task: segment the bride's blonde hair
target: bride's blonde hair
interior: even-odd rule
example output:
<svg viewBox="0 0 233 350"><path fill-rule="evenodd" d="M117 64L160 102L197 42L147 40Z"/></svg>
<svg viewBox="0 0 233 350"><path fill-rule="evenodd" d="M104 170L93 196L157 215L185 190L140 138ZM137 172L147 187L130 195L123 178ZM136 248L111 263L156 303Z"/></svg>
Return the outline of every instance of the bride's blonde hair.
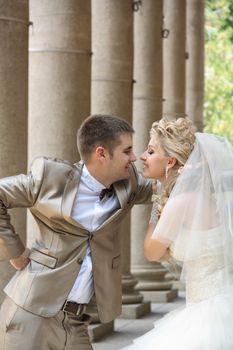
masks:
<svg viewBox="0 0 233 350"><path fill-rule="evenodd" d="M175 120L169 120L163 117L161 120L153 123L150 132L150 137L158 142L164 151L166 156L173 157L177 160L176 164L167 172L167 176L166 180L164 184L164 189L161 195L159 206L159 214L160 214L175 184L176 180L184 165L188 159L194 147L195 139L195 133L196 129L190 120L183 118L179 118Z"/></svg>

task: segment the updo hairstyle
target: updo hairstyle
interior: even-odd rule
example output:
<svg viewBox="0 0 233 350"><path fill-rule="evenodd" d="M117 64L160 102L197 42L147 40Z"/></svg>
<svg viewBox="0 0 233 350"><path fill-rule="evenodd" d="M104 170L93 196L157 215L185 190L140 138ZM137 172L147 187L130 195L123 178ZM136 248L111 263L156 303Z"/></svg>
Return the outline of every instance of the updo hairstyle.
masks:
<svg viewBox="0 0 233 350"><path fill-rule="evenodd" d="M152 140L154 139L162 148L164 150L165 156L174 157L177 161L175 165L170 169L166 173L166 180L164 184L164 188L159 201L158 210L158 215L160 215L163 208L176 182L177 178L181 172L184 165L188 159L194 147L195 139L195 133L196 129L191 121L186 118L179 118L175 120L169 120L163 117L161 120L153 123L150 132L150 136Z"/></svg>

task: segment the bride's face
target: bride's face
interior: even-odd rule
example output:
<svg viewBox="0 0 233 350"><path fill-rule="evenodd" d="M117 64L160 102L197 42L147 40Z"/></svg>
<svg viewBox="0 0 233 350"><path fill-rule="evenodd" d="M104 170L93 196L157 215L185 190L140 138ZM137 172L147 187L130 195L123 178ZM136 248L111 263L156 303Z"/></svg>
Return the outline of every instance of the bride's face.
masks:
<svg viewBox="0 0 233 350"><path fill-rule="evenodd" d="M165 181L166 177L166 168L168 161L169 157L166 156L164 151L159 143L155 138L151 138L147 148L140 158L143 162L143 174L146 178L150 178L158 180L162 183Z"/></svg>

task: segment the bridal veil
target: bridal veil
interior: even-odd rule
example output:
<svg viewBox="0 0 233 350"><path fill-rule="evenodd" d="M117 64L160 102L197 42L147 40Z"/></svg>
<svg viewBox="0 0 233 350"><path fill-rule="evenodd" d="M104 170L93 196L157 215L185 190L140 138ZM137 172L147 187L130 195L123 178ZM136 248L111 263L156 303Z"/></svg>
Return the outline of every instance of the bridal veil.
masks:
<svg viewBox="0 0 233 350"><path fill-rule="evenodd" d="M155 229L152 238L156 239L169 246L172 256L183 263L183 267L181 275L181 279L186 279L186 268L189 263L195 261L205 261L208 265L208 259L218 259L221 263L217 265L224 271L224 280L225 288L232 288L233 282L233 166L233 149L230 143L224 138L210 134L204 133L195 133L196 139L195 146L178 179L163 210Z"/></svg>

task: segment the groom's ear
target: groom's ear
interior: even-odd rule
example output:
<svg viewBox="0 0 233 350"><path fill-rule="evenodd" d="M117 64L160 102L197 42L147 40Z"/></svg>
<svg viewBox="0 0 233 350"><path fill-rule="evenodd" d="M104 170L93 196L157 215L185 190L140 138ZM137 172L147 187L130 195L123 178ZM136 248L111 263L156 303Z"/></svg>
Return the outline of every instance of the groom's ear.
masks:
<svg viewBox="0 0 233 350"><path fill-rule="evenodd" d="M104 158L105 156L105 148L100 146L98 146L95 151L96 154L98 158Z"/></svg>

